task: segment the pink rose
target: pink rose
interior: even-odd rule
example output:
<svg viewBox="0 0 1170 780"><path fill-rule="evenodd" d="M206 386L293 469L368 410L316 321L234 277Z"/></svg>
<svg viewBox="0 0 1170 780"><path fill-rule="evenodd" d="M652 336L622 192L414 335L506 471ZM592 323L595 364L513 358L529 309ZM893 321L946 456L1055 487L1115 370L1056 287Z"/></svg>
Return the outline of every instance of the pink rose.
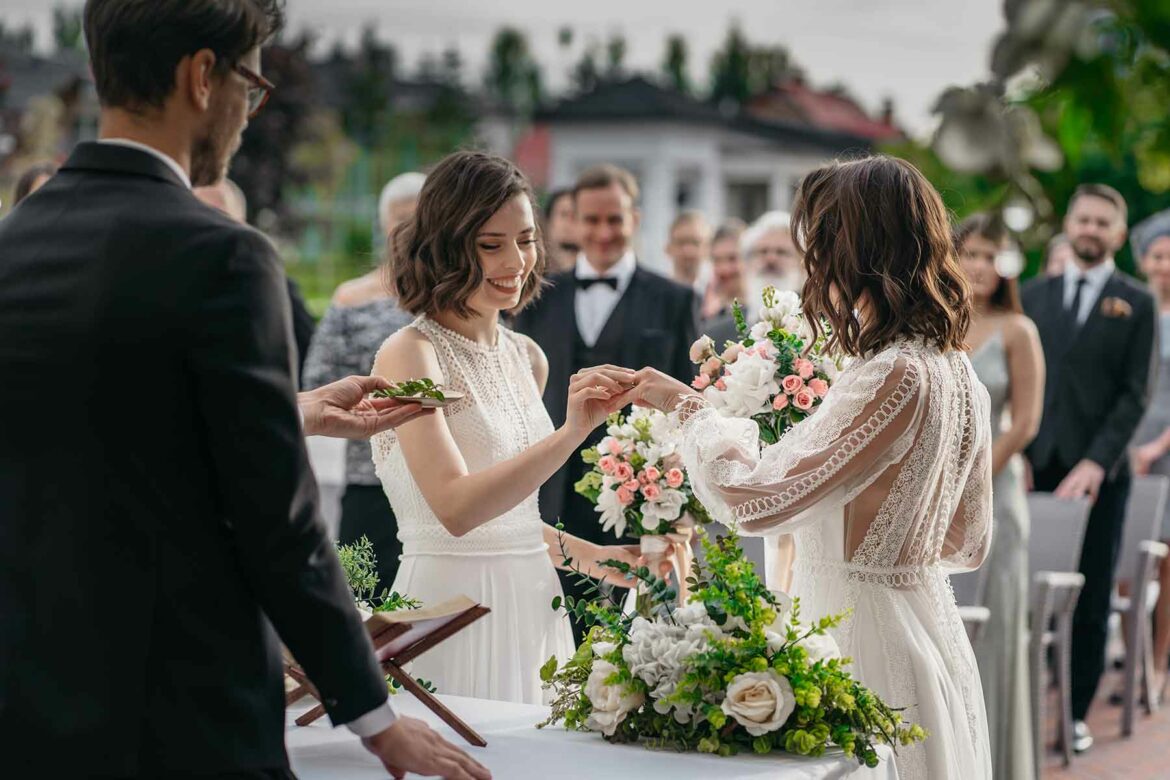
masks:
<svg viewBox="0 0 1170 780"><path fill-rule="evenodd" d="M680 487L684 482L685 476L682 470L678 468L670 468L666 474L666 480L668 487L676 489Z"/></svg>
<svg viewBox="0 0 1170 780"><path fill-rule="evenodd" d="M803 388L794 395L793 400L794 405L799 409L807 411L812 408L816 399L814 394L809 388Z"/></svg>
<svg viewBox="0 0 1170 780"><path fill-rule="evenodd" d="M613 474L617 466L617 459L612 455L606 455L599 458L598 465L602 472L606 474Z"/></svg>
<svg viewBox="0 0 1170 780"><path fill-rule="evenodd" d="M623 483L622 487L628 490L632 493L636 493L641 487L641 483L636 479L631 479Z"/></svg>
<svg viewBox="0 0 1170 780"><path fill-rule="evenodd" d="M801 378L806 380L811 378L815 372L815 368L812 362L803 358L797 358L794 362L794 369Z"/></svg>
<svg viewBox="0 0 1170 780"><path fill-rule="evenodd" d="M734 363L739 356L744 350L742 344L738 343L732 343L723 351L721 358L726 363Z"/></svg>
<svg viewBox="0 0 1170 780"><path fill-rule="evenodd" d="M721 378L714 383L715 388L721 391L726 391L726 385L723 379Z"/></svg>
<svg viewBox="0 0 1170 780"><path fill-rule="evenodd" d="M657 467L651 466L647 466L639 475L639 479L643 484L647 484L657 482L661 476L661 472Z"/></svg>
<svg viewBox="0 0 1170 780"><path fill-rule="evenodd" d="M701 364L701 373L705 374L712 377L718 376L721 371L723 365L718 357L711 357Z"/></svg>
<svg viewBox="0 0 1170 780"><path fill-rule="evenodd" d="M789 404L788 396L784 394L779 394L775 396L772 405L774 410L780 411L786 408Z"/></svg>
<svg viewBox="0 0 1170 780"><path fill-rule="evenodd" d="M661 489L656 483L653 483L642 486L642 492L647 501L653 501L661 496Z"/></svg>
<svg viewBox="0 0 1170 780"><path fill-rule="evenodd" d="M634 475L634 471L630 464L625 462L620 462L615 466L614 475L619 482L626 482L631 480Z"/></svg>
<svg viewBox="0 0 1170 780"><path fill-rule="evenodd" d="M617 489L617 496L619 503L624 506L628 506L634 502L634 494L624 486Z"/></svg>
<svg viewBox="0 0 1170 780"><path fill-rule="evenodd" d="M787 376L782 380L781 385L785 393L790 395L794 395L804 388L804 381L800 376L793 374Z"/></svg>
<svg viewBox="0 0 1170 780"><path fill-rule="evenodd" d="M705 389L711 385L711 378L705 374L699 374L691 383L692 387L700 391Z"/></svg>
<svg viewBox="0 0 1170 780"><path fill-rule="evenodd" d="M621 443L617 439L611 438L609 440L609 449L611 454L616 456L622 454L623 450Z"/></svg>
<svg viewBox="0 0 1170 780"><path fill-rule="evenodd" d="M697 339L691 346L689 352L690 360L694 363L699 363L712 354L713 354L714 342L709 336L704 335Z"/></svg>
<svg viewBox="0 0 1170 780"><path fill-rule="evenodd" d="M815 378L809 381L808 386L817 397L824 398L827 394L829 390L829 384L824 380L819 378Z"/></svg>

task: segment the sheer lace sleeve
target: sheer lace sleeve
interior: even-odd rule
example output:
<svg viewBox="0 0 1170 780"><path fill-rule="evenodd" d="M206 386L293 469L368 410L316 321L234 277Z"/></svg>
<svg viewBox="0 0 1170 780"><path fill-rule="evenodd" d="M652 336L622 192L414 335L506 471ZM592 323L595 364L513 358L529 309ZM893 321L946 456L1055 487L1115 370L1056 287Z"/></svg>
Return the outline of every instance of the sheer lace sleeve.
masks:
<svg viewBox="0 0 1170 780"><path fill-rule="evenodd" d="M964 431L962 462L971 462L971 468L959 497L956 509L945 535L942 552L942 564L951 571L967 571L979 568L985 558L991 542L993 503L992 445L989 426L975 424L971 421ZM986 390L974 383L974 415L979 419L989 419L989 402Z"/></svg>
<svg viewBox="0 0 1170 780"><path fill-rule="evenodd" d="M748 534L789 532L811 519L810 508L829 509L848 503L906 455L916 436L924 411L927 392L923 370L891 349L848 369L839 378L816 414L793 428L780 442L760 452L756 424L749 420L724 418L698 398L687 399L678 412L683 425L683 458L699 499L724 523L735 522Z"/></svg>

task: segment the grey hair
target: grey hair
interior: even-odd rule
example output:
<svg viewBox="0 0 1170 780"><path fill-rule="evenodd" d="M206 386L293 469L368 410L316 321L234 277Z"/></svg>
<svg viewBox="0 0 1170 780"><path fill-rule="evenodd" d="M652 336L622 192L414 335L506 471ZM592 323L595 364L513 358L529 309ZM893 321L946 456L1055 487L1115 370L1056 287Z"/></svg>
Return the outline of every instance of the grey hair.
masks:
<svg viewBox="0 0 1170 780"><path fill-rule="evenodd" d="M417 172L407 172L398 175L393 178L385 185L380 194L377 208L378 220L381 228L385 233L387 213L391 204L397 201L408 199L417 199L422 189L426 179L424 174Z"/></svg>
<svg viewBox="0 0 1170 780"><path fill-rule="evenodd" d="M740 236L740 251L743 258L748 259L754 246L766 233L779 229L791 232L791 215L785 211L774 210L766 212L757 218Z"/></svg>

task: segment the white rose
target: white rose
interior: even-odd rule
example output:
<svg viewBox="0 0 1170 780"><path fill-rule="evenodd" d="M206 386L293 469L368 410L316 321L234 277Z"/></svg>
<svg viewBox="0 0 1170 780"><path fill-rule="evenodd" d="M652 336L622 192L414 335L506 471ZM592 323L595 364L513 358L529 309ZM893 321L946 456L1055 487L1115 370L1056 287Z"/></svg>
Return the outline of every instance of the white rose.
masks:
<svg viewBox="0 0 1170 780"><path fill-rule="evenodd" d="M810 663L842 658L842 654L834 638L826 632L825 634L814 634L806 637L798 643L808 654Z"/></svg>
<svg viewBox="0 0 1170 780"><path fill-rule="evenodd" d="M643 525L650 530L657 527L664 521L668 523L673 523L679 518L687 501L686 495L681 491L670 488L663 488L660 496L652 501L645 501L642 506Z"/></svg>
<svg viewBox="0 0 1170 780"><path fill-rule="evenodd" d="M772 327L770 322L763 320L753 325L749 332L749 337L756 342L767 340Z"/></svg>
<svg viewBox="0 0 1170 780"><path fill-rule="evenodd" d="M725 386L724 395L725 406L723 410L726 415L738 417L748 417L771 410L770 398L781 391L775 378L776 364L770 359L762 357L757 354L743 354L735 363L732 370L727 372L723 379Z"/></svg>
<svg viewBox="0 0 1170 780"><path fill-rule="evenodd" d="M616 649L617 645L611 642L597 642L592 645L592 649L595 657L602 658L612 653Z"/></svg>
<svg viewBox="0 0 1170 780"><path fill-rule="evenodd" d="M778 290L774 292L772 311L781 319L801 311L801 301L800 297L796 292L789 290Z"/></svg>
<svg viewBox="0 0 1170 780"><path fill-rule="evenodd" d="M778 632L766 629L764 633L768 650L772 654L780 652L787 642L786 636L786 632Z"/></svg>
<svg viewBox="0 0 1170 780"><path fill-rule="evenodd" d="M644 703L644 695L639 692L625 692L621 685L606 684L605 680L617 672L617 667L606 661L596 660L585 686L585 694L592 706L592 710L585 723L588 728L599 731L608 736L612 736L618 726L631 711L635 710Z"/></svg>
<svg viewBox="0 0 1170 780"><path fill-rule="evenodd" d="M733 718L753 736L760 736L777 730L782 727L795 708L794 694L790 682L771 668L763 672L750 672L741 674L734 678L728 687L722 706L723 712Z"/></svg>

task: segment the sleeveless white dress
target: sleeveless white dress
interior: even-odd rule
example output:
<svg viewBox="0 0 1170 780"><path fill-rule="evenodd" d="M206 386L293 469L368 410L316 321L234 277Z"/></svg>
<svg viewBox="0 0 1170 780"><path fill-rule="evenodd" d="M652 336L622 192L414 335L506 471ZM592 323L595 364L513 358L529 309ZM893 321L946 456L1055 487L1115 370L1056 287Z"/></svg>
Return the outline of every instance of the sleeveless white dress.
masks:
<svg viewBox="0 0 1170 780"><path fill-rule="evenodd" d="M791 594L801 598L801 616L810 619L853 610L835 636L858 679L930 733L924 744L898 748L896 763L901 780L982 780L992 777L987 718L977 665L950 588L947 574L979 566L990 544L992 508L990 407L988 396L963 352L943 352L919 342L905 341L856 361L838 377L818 413L794 427L779 443L760 452L755 422L725 418L701 401L689 401L682 407L684 460L701 501L723 522L737 522L743 531L752 535L794 533L796 550Z"/></svg>
<svg viewBox="0 0 1170 780"><path fill-rule="evenodd" d="M396 516L403 553L393 590L431 605L462 594L490 608L491 613L419 657L409 668L412 674L432 682L442 694L539 704L543 700L538 668L552 655L566 661L575 650L568 618L551 610L551 601L563 592L542 536L543 526L535 492L514 508L458 538L447 531L426 502L410 472L393 430L371 439L375 469ZM516 456L553 432L553 426L541 400L525 344L518 335L500 326L496 345L489 347L472 341L423 316L411 325L433 343L447 387L466 396L443 410L447 425L471 473Z"/></svg>

